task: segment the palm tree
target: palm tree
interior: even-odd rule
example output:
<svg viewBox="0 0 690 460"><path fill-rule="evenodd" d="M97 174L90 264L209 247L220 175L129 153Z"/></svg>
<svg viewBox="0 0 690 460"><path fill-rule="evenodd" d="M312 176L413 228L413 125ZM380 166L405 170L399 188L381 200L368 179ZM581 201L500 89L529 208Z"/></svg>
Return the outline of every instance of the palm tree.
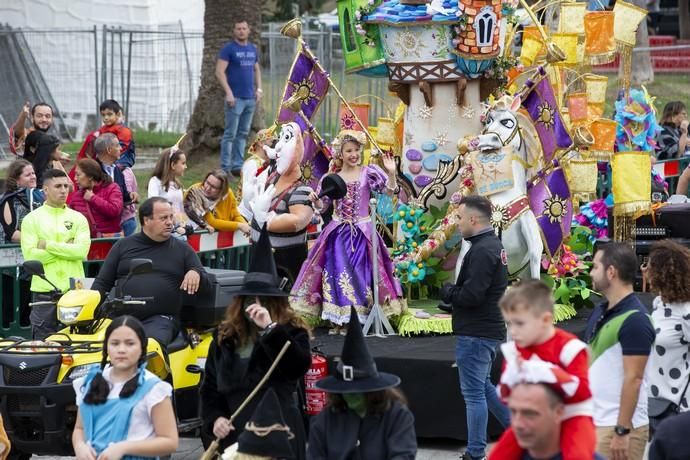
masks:
<svg viewBox="0 0 690 460"><path fill-rule="evenodd" d="M215 77L215 69L216 59L219 51L224 44L232 39L232 31L235 21L246 20L250 26L251 32L250 39L258 48L261 29L261 5L264 0L205 0L204 27L204 46L202 59L201 78L199 92L188 128L191 135L191 146L187 144L187 150L196 155L207 155L212 154L219 155L219 141L224 129L224 94ZM263 117L263 110L258 106L253 124L262 123Z"/></svg>

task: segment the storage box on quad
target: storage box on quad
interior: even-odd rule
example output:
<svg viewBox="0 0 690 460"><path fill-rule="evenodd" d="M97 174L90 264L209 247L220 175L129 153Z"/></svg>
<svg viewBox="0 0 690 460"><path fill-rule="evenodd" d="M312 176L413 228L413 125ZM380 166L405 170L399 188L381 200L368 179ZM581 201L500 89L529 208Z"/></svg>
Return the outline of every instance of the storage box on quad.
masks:
<svg viewBox="0 0 690 460"><path fill-rule="evenodd" d="M181 311L181 322L184 327L201 328L214 327L224 319L227 307L234 301L235 293L240 290L244 281L245 271L205 268L210 282L210 289L204 291L200 290L197 294L193 295L184 294L183 301L183 307Z"/></svg>

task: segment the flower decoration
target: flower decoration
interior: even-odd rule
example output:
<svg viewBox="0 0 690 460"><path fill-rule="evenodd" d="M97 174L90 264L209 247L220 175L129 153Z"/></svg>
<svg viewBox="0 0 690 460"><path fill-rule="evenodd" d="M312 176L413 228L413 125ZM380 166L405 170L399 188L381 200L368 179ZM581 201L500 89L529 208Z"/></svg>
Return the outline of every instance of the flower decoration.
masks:
<svg viewBox="0 0 690 460"><path fill-rule="evenodd" d="M511 56L498 56L493 61L491 66L484 73L485 77L494 79L497 81L498 85L496 92L500 93L504 93L510 80L509 75L510 72L516 69L521 72L524 69L520 63L518 58ZM493 105L491 101L489 105Z"/></svg>
<svg viewBox="0 0 690 460"><path fill-rule="evenodd" d="M416 264L412 264L408 267L407 276L408 282L413 283L419 282L423 280L426 276L427 271L425 262L419 262Z"/></svg>
<svg viewBox="0 0 690 460"><path fill-rule="evenodd" d="M453 47L457 47L461 42L461 38L458 36L466 29L469 17L465 12L458 9L455 14L456 14L457 20L456 24L451 27L451 42Z"/></svg>
<svg viewBox="0 0 690 460"><path fill-rule="evenodd" d="M656 137L660 129L656 119L656 115L653 103L653 99L648 93L645 87L641 89L631 89L627 98L623 97L616 101L615 106L616 111L614 119L618 124L616 131L615 151L654 151L656 146Z"/></svg>
<svg viewBox="0 0 690 460"><path fill-rule="evenodd" d="M574 216L574 225L581 225L592 230L591 237L592 241L599 239L608 237L608 207L605 199L599 199L582 205L579 210L580 212Z"/></svg>
<svg viewBox="0 0 690 460"><path fill-rule="evenodd" d="M378 28L372 24L368 24L365 22L368 15L372 13L376 9L377 5L381 1L373 0L369 0L365 6L361 6L355 13L355 32L363 37L363 40L366 45L373 47L377 47L378 35Z"/></svg>
<svg viewBox="0 0 690 460"><path fill-rule="evenodd" d="M586 269L586 265L581 261L577 254L573 253L569 245L562 245L561 250L558 256L551 259L544 257L542 260L542 267L547 270L547 274L554 276L576 276L581 272Z"/></svg>

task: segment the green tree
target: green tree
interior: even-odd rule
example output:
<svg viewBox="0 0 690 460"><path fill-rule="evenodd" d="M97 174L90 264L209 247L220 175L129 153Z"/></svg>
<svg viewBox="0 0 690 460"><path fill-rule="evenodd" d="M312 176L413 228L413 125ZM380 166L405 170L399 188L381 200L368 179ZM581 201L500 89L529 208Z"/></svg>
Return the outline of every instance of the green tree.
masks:
<svg viewBox="0 0 690 460"><path fill-rule="evenodd" d="M218 52L224 44L232 39L232 30L235 21L246 20L250 26L251 30L250 40L259 48L259 40L261 29L261 5L264 0L205 0L204 27L204 46L202 58L201 80L197 99L188 128L191 135L185 145L186 149L194 155L219 155L220 149L220 141L224 128L224 92L215 77L215 67ZM257 106L253 123L253 131L257 127L261 128L263 121L263 110Z"/></svg>

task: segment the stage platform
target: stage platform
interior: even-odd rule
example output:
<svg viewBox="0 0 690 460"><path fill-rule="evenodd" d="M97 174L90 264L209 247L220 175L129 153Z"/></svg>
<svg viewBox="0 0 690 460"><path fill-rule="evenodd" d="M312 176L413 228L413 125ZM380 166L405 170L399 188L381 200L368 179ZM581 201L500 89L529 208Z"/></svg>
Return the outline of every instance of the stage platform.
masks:
<svg viewBox="0 0 690 460"><path fill-rule="evenodd" d="M380 371L396 374L402 379L401 388L408 400L409 406L415 417L416 434L420 438L447 438L461 440L467 440L466 414L464 402L460 392L458 371L455 365L455 337L450 335L411 338L394 336L383 338L367 337L366 341ZM334 370L333 359L340 355L344 336L328 336L326 329L317 329L312 346L318 347L328 358L332 374ZM583 311L577 316L559 326L580 336L584 332L589 311ZM502 430L498 422L490 415L488 431L492 438L499 436ZM492 370L493 382L497 381L500 369L500 359L497 359Z"/></svg>

